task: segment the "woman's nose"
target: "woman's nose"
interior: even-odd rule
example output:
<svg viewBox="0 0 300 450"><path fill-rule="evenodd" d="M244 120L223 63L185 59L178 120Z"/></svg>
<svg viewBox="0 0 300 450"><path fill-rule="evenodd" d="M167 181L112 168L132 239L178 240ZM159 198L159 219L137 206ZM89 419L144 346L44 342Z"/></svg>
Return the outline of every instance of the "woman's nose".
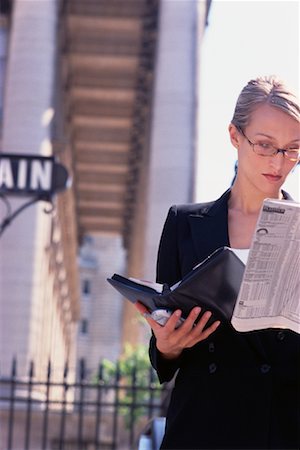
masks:
<svg viewBox="0 0 300 450"><path fill-rule="evenodd" d="M284 163L285 159L283 152L278 152L278 153L271 157L270 160L270 165L277 168L277 167L281 167Z"/></svg>

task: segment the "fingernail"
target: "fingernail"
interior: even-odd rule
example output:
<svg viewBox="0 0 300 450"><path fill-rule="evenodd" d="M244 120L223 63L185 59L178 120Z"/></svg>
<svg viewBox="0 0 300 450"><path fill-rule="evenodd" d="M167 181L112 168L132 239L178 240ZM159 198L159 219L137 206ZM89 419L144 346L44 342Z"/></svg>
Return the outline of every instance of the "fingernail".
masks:
<svg viewBox="0 0 300 450"><path fill-rule="evenodd" d="M181 310L176 310L175 313L176 316L179 317L181 316Z"/></svg>
<svg viewBox="0 0 300 450"><path fill-rule="evenodd" d="M197 315L200 313L201 309L200 307L195 307L194 310L194 314Z"/></svg>

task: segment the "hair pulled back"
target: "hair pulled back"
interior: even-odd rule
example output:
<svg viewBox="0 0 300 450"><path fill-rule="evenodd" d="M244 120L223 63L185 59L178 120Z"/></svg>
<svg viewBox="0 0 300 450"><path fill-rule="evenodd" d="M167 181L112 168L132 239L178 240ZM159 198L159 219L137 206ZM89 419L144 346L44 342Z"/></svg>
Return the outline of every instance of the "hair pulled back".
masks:
<svg viewBox="0 0 300 450"><path fill-rule="evenodd" d="M259 77L249 81L247 85L242 90L238 98L231 123L242 130L250 123L252 113L260 106L265 104L269 104L283 111L298 121L300 121L300 112L299 101L296 96L287 87L282 80L273 75L269 76Z"/></svg>

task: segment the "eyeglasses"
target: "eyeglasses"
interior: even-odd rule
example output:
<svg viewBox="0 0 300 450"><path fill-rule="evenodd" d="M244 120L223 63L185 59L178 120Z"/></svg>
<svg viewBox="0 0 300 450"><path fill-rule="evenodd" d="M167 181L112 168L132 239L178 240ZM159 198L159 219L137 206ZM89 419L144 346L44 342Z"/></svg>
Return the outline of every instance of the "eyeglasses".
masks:
<svg viewBox="0 0 300 450"><path fill-rule="evenodd" d="M285 149L276 148L272 144L265 142L259 142L255 143L251 142L244 132L240 127L237 127L238 131L246 138L248 142L252 147L253 151L258 155L266 157L275 156L279 153L282 153L285 158L289 160L295 162L300 160L300 154L299 145L295 144L293 147Z"/></svg>

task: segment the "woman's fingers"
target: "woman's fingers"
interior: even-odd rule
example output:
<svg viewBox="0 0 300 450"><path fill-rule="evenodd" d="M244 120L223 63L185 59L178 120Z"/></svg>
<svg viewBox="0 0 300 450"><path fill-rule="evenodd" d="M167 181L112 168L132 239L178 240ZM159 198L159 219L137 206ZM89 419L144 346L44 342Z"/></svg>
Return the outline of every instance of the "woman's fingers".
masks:
<svg viewBox="0 0 300 450"><path fill-rule="evenodd" d="M185 320L183 324L180 328L180 330L182 334L186 333L187 330L192 330L199 315L201 311L201 308L199 307L194 307L190 312L188 316Z"/></svg>
<svg viewBox="0 0 300 450"><path fill-rule="evenodd" d="M151 314L149 310L140 302L136 302L134 305L138 311L146 320L149 325L154 331L160 327L160 326L156 321L151 318Z"/></svg>
<svg viewBox="0 0 300 450"><path fill-rule="evenodd" d="M179 349L188 348L205 339L216 330L220 323L220 321L216 321L208 327L207 324L212 315L211 311L207 311L202 315L197 324L196 322L202 309L198 306L193 308L183 323L178 328L177 326L182 314L181 310L177 310L171 314L165 325L163 326L156 322L152 317L148 309L142 304L142 303L138 302L135 305L136 309L142 314L153 331L159 343L165 348L169 347Z"/></svg>
<svg viewBox="0 0 300 450"><path fill-rule="evenodd" d="M197 324L196 325L193 329L191 333L191 345L194 345L210 336L216 330L220 324L219 320L213 322L212 325L208 326L207 325L212 315L211 311L206 311L201 317Z"/></svg>
<svg viewBox="0 0 300 450"><path fill-rule="evenodd" d="M207 338L210 334L216 330L220 324L219 320L213 322L212 325L208 326L207 325L212 315L211 311L206 311L202 316L197 324L195 328L200 331L203 338L203 339Z"/></svg>
<svg viewBox="0 0 300 450"><path fill-rule="evenodd" d="M212 315L213 314L209 311L207 311L203 313L196 326L196 329L202 331L206 326Z"/></svg>
<svg viewBox="0 0 300 450"><path fill-rule="evenodd" d="M178 331L178 334L182 332L180 342L185 348L189 348L202 341L212 334L216 330L220 324L220 321L215 321L212 325L208 326L207 325L212 315L211 311L206 311L200 318L196 324L195 322L198 318L202 308L195 307L190 313L188 317L184 323Z"/></svg>
<svg viewBox="0 0 300 450"><path fill-rule="evenodd" d="M208 337L219 327L220 323L220 321L216 321L209 327L208 327L203 331L202 332L202 340L206 339Z"/></svg>
<svg viewBox="0 0 300 450"><path fill-rule="evenodd" d="M151 317L151 312L140 302L136 302L135 305L136 308L139 312L145 319L154 332L159 330L163 327L158 322ZM169 329L175 328L177 321L176 317L178 314L177 310L172 316L174 316L171 321L169 325ZM179 318L181 314L181 312L180 311L179 314ZM171 325L174 323L174 326ZM168 321L169 322L170 318Z"/></svg>

